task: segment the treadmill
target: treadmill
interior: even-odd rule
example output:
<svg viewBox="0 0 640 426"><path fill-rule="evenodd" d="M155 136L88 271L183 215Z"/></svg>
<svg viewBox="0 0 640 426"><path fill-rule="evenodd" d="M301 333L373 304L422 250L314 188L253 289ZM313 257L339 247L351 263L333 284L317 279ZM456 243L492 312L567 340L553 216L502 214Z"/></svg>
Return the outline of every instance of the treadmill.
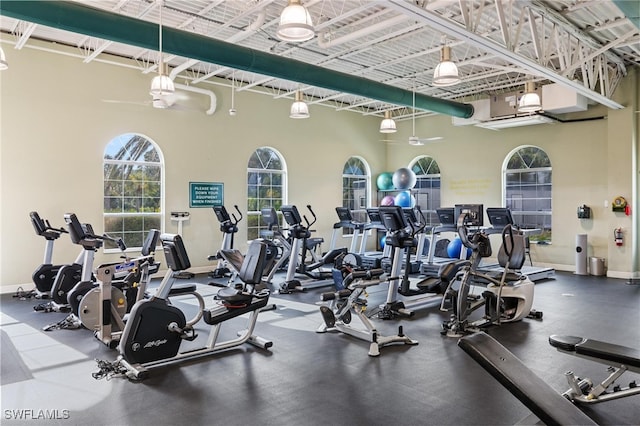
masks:
<svg viewBox="0 0 640 426"><path fill-rule="evenodd" d="M366 231L371 231L377 240L379 230L386 234L387 230L382 221L378 207L372 207L366 209L367 214L369 219L369 223L365 224L361 244L360 253L363 267L370 269L381 267L382 258L390 257L390 247L385 245L383 251L365 251L368 237L370 232Z"/></svg>
<svg viewBox="0 0 640 426"><path fill-rule="evenodd" d="M431 230L430 240L428 253L426 261L423 261L420 267L420 274L427 276L439 276L439 271L442 266L452 261L453 259L446 257L439 257L435 256L436 248L437 243L442 233L449 232L457 234L457 229L455 213L455 209L453 207L449 208L439 208L435 210L439 219L440 225L433 227Z"/></svg>

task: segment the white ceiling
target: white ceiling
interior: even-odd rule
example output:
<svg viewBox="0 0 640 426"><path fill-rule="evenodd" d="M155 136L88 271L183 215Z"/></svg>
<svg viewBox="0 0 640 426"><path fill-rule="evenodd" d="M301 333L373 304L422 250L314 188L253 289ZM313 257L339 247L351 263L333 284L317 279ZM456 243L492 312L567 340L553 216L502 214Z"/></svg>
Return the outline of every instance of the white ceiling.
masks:
<svg viewBox="0 0 640 426"><path fill-rule="evenodd" d="M498 93L522 90L525 81L534 80L539 85L555 82L576 89L594 102L613 108L622 107L611 100L613 92L630 67L640 64L640 32L636 25L638 17L626 17L612 0L550 0L546 1L502 0L385 0L303 0L314 22L316 35L312 40L298 44L282 42L275 35L280 14L287 0L165 0L162 9L163 25L199 34L271 54L281 56L438 98L465 102ZM410 109L359 96L244 71L231 69L166 53L165 60L177 82L195 83L235 78L237 91L250 90L271 96L293 98L293 93L300 87L308 102L361 113L379 115L390 108L399 119L411 113ZM132 59L142 73L157 72L158 52L0 16L0 30L5 51L10 43L17 51L31 45L33 39L55 42L49 46L55 51L63 45L76 47L78 57L84 61L103 60L116 55ZM159 3L155 0L102 0L79 2L93 7L155 23L159 21ZM443 42L451 47L453 61L457 63L463 81L455 86L441 88L431 86L433 71L439 60Z"/></svg>

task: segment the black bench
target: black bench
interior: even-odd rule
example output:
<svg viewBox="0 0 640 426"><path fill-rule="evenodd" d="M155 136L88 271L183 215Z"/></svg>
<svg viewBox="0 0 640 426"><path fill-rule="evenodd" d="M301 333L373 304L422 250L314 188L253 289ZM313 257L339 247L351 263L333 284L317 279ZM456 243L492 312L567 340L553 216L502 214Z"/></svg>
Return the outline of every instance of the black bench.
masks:
<svg viewBox="0 0 640 426"><path fill-rule="evenodd" d="M593 359L599 362L623 365L627 366L630 370L634 370L640 372L640 350L619 345L586 338L574 336L553 335L549 337L549 343L554 347L563 351L570 352L575 352L576 355L582 355Z"/></svg>
<svg viewBox="0 0 640 426"><path fill-rule="evenodd" d="M459 339L458 345L526 406L543 422L547 425L593 425L597 424L567 399L557 392L526 366L512 353L492 337L484 333L475 333Z"/></svg>
<svg viewBox="0 0 640 426"><path fill-rule="evenodd" d="M608 377L598 383L590 379L580 379L571 372L566 373L567 380L570 387L563 395L574 402L584 404L593 404L634 395L640 395L640 387L634 379L624 387L618 383L622 375L627 371L640 372L640 350L601 341L574 336L551 335L548 342L559 351L597 362L608 366Z"/></svg>

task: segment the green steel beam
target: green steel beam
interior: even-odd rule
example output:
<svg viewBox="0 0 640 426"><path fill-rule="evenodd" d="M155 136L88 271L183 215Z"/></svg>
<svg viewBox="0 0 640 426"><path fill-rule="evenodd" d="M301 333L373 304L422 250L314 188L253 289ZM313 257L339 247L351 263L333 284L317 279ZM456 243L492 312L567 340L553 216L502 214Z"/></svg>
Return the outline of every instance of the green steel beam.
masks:
<svg viewBox="0 0 640 426"><path fill-rule="evenodd" d="M367 79L313 65L221 41L196 34L165 27L163 31L163 51L181 56L219 65L310 85L361 96L397 105L412 107L412 92ZM159 49L158 24L152 23L67 1L6 1L0 1L0 14L17 19L99 38L152 50ZM474 111L471 105L415 93L415 108L467 119L472 116Z"/></svg>
<svg viewBox="0 0 640 426"><path fill-rule="evenodd" d="M637 28L640 28L640 0L613 0L613 3L622 11L626 18L630 20Z"/></svg>

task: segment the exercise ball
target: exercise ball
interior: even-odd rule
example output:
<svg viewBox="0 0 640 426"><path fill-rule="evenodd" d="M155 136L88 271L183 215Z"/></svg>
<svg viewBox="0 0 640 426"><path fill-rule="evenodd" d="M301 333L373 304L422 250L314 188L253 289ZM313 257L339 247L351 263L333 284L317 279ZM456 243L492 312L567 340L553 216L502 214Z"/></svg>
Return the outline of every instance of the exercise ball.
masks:
<svg viewBox="0 0 640 426"><path fill-rule="evenodd" d="M380 248L383 249L384 249L386 242L386 235L383 235L380 239L379 244L380 242Z"/></svg>
<svg viewBox="0 0 640 426"><path fill-rule="evenodd" d="M409 208L414 207L416 202L415 197L413 197L409 191L402 191L395 196L394 201L395 205L398 206Z"/></svg>
<svg viewBox="0 0 640 426"><path fill-rule="evenodd" d="M393 188L393 175L389 172L384 172L379 175L376 181L378 190L382 191L386 191L394 189Z"/></svg>
<svg viewBox="0 0 640 426"><path fill-rule="evenodd" d="M394 196L390 195L387 195L382 198L380 202L380 206L393 206L395 205Z"/></svg>
<svg viewBox="0 0 640 426"><path fill-rule="evenodd" d="M405 167L399 169L393 174L392 178L392 182L395 189L403 190L412 189L416 184L417 178L415 174L411 169Z"/></svg>
<svg viewBox="0 0 640 426"><path fill-rule="evenodd" d="M462 242L460 238L454 238L447 246L447 254L449 258L459 259L462 247ZM469 259L472 253L472 249L467 248L467 252L466 259Z"/></svg>

